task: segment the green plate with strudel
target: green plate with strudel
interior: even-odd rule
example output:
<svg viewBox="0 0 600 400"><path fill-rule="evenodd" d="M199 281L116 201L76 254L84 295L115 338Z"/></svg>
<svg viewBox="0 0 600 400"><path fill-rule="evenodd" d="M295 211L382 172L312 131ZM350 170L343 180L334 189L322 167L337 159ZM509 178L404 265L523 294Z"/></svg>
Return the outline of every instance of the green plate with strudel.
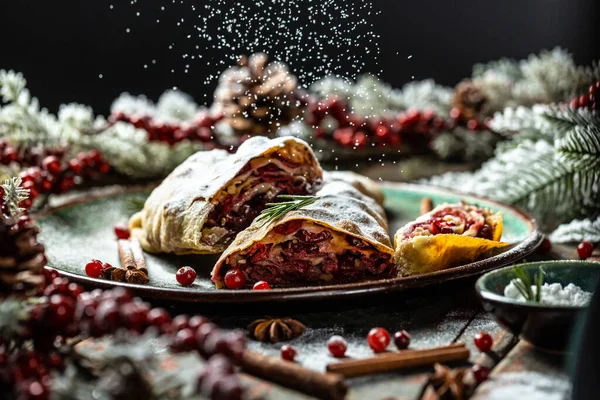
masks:
<svg viewBox="0 0 600 400"><path fill-rule="evenodd" d="M219 150L199 152L187 159L155 188L113 188L86 196L52 210L39 218L50 266L81 282L102 287L118 285L128 286L142 296L193 302L252 302L334 298L403 290L479 274L523 258L538 246L542 237L533 220L515 208L486 199L426 186L373 181L353 172L323 171L308 144L294 137L275 138L253 137L244 142L234 154ZM84 266L93 258L116 266L121 263L112 226L128 221L130 240L141 247L149 281L144 284L128 283L86 276ZM183 265L196 269L197 277L192 285L184 287L175 280L175 273ZM132 213L131 204L145 198L143 209ZM252 290L256 282L266 282L270 290ZM422 209L428 202L434 205L429 209Z"/></svg>

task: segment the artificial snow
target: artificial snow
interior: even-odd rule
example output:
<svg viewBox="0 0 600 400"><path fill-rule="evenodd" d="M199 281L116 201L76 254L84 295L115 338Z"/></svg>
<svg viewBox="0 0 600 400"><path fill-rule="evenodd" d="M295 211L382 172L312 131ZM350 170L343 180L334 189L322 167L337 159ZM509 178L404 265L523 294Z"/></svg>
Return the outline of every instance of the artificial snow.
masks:
<svg viewBox="0 0 600 400"><path fill-rule="evenodd" d="M541 287L541 304L564 306L585 306L591 301L592 293L583 290L578 286L570 283L564 287L559 283L544 283ZM517 288L514 282L521 279L513 279L510 284L505 287L504 292L504 296L523 302L527 301L526 300ZM532 291L535 295L537 291L537 286L531 286Z"/></svg>

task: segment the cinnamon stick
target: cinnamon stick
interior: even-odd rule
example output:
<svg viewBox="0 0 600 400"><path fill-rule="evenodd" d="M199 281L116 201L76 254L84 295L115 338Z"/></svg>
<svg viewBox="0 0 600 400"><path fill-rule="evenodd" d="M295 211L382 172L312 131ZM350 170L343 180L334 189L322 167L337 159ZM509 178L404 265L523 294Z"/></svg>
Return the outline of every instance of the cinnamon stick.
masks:
<svg viewBox="0 0 600 400"><path fill-rule="evenodd" d="M322 373L304 368L295 363L282 360L270 357L248 350L244 354L242 361L242 370L249 374L281 385L307 394L325 400L339 400L344 399L348 389L344 382L344 378L342 375L329 373Z"/></svg>
<svg viewBox="0 0 600 400"><path fill-rule="evenodd" d="M447 362L468 360L470 353L469 349L464 346L454 344L452 345L428 349L405 351L397 353L390 353L383 356L378 356L366 359L344 361L327 365L327 371L340 374L346 377L352 377L368 375L406 368L410 368Z"/></svg>
<svg viewBox="0 0 600 400"><path fill-rule="evenodd" d="M118 250L121 264L124 271L124 279L126 283L142 284L149 283L148 272L142 250L138 241L134 239L128 240L120 239L122 240L118 240Z"/></svg>
<svg viewBox="0 0 600 400"><path fill-rule="evenodd" d="M421 215L425 214L429 212L433 209L433 202L431 198L427 197L426 197L422 199L420 207L420 213Z"/></svg>

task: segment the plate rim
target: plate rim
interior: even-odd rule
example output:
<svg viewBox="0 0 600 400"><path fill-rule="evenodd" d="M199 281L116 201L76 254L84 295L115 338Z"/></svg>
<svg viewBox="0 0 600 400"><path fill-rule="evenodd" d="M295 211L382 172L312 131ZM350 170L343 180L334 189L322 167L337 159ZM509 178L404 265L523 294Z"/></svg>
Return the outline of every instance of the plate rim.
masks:
<svg viewBox="0 0 600 400"><path fill-rule="evenodd" d="M497 269L519 260L532 253L540 244L544 237L535 219L517 207L485 197L436 186L421 184L383 181L378 184L385 188L408 188L414 191L425 191L442 194L450 194L456 196L465 196L509 209L525 221L531 227L531 231L527 237L506 252L481 260L451 268L419 275L331 285L307 286L292 288L276 288L266 291L254 291L250 289L236 290L200 291L187 288L168 288L145 285L116 282L93 278L56 268L61 275L84 285L104 288L125 287L141 297L159 300L169 300L190 303L222 304L247 303L278 303L292 301L317 301L325 298L339 300L351 297L394 292L444 283L477 275ZM156 184L143 184L145 185L114 186L84 193L34 215L34 219L42 219L59 210L87 203L111 196L138 192L152 189Z"/></svg>

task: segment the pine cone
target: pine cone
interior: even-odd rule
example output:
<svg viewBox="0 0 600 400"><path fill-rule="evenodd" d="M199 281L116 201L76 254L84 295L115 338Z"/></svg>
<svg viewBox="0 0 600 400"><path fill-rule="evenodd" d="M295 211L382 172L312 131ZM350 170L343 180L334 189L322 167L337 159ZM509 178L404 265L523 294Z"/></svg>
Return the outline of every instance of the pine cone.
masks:
<svg viewBox="0 0 600 400"><path fill-rule="evenodd" d="M303 113L306 104L302 90L297 87L297 78L289 72L287 65L280 62L274 62L268 63L268 56L262 53L257 53L248 58L242 55L237 66L225 70L219 80L219 84L215 92L215 106L224 116L224 121L228 123L237 135L265 135L272 136L282 126L287 125Z"/></svg>
<svg viewBox="0 0 600 400"><path fill-rule="evenodd" d="M35 292L42 287L44 282L43 269L46 264L46 259L43 245L37 241L38 228L29 220L18 222L0 212L0 298L13 294L20 294L27 295Z"/></svg>
<svg viewBox="0 0 600 400"><path fill-rule="evenodd" d="M474 119L480 119L486 114L489 102L488 98L484 91L480 87L469 80L465 80L456 86L452 105L460 111L462 116L465 120Z"/></svg>

